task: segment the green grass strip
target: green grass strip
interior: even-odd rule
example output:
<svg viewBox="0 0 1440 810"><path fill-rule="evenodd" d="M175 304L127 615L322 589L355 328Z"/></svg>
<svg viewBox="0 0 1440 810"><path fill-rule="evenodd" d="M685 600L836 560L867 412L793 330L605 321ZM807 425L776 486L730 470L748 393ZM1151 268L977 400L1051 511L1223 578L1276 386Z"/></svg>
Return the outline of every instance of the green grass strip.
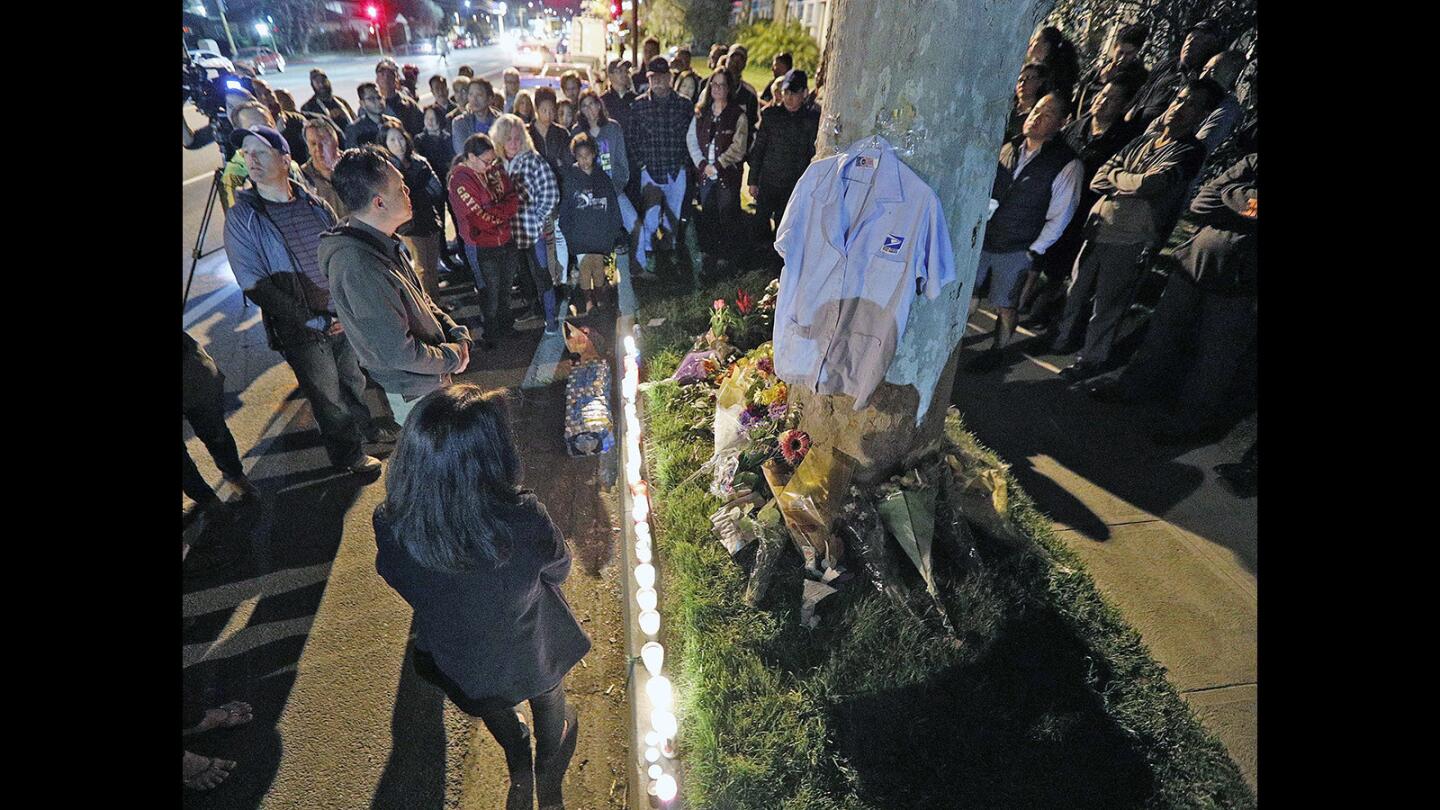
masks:
<svg viewBox="0 0 1440 810"><path fill-rule="evenodd" d="M721 502L705 492L705 476L683 483L709 456L713 439L672 384L645 392L646 453L656 516L656 544L663 571L662 600L680 709L685 800L695 810L836 810L920 807L1065 807L1126 808L1255 807L1255 797L1221 744L1203 728L1134 631L1100 595L1091 577L1008 473L1011 519L1024 536L1024 544L980 534L976 542L983 564L968 576L944 559L946 605L961 638L957 644L926 619L922 588L906 610L874 594L859 580L821 604L821 625L812 631L799 626L800 562L787 557L759 610L743 604L746 573L711 535L708 516ZM695 336L707 327L711 304L742 286L757 296L772 276L758 272L695 293L682 283L652 286L639 316L645 378L659 381L673 372ZM1001 464L952 414L946 427L953 451L981 464Z"/></svg>

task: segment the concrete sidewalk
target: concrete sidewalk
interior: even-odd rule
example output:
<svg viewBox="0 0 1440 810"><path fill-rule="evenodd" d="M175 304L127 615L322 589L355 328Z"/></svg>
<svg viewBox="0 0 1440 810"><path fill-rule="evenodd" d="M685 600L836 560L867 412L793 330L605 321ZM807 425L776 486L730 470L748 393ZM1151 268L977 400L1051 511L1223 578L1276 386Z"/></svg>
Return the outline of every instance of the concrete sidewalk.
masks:
<svg viewBox="0 0 1440 810"><path fill-rule="evenodd" d="M1067 356L1025 355L1024 336L1017 333L1012 365L995 372L975 375L962 368L977 353L968 347L962 354L952 401L960 408L968 428L1005 460L1026 492L1053 521L1058 536L1084 560L1101 592L1139 632L1149 649L1204 724L1225 746L1253 789L1258 787L1256 727L1257 691L1257 499L1240 500L1219 485L1212 466L1237 461L1245 449L1243 425L1216 445L1165 449L1151 444L1144 412L1135 406L1103 405L1068 390L1055 371L1071 362ZM993 328L994 320L984 311L971 315L971 337Z"/></svg>

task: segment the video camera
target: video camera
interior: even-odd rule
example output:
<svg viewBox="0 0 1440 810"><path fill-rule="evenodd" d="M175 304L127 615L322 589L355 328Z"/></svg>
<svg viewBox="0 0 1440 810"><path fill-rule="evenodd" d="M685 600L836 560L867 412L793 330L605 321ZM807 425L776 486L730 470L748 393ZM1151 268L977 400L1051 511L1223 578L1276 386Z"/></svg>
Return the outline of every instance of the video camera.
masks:
<svg viewBox="0 0 1440 810"><path fill-rule="evenodd" d="M183 54L183 83L182 104L193 101L197 109L210 120L216 141L228 162L234 150L229 141L233 126L229 119L225 98L228 89L242 89L254 95L253 84L249 77L239 76L218 67L206 67L195 63L187 50Z"/></svg>

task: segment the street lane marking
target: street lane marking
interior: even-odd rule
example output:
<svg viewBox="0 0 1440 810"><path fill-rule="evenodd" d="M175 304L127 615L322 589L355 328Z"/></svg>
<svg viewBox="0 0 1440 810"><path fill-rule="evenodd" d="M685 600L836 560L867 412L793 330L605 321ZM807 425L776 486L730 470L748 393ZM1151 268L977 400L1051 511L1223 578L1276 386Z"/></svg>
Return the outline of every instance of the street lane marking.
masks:
<svg viewBox="0 0 1440 810"><path fill-rule="evenodd" d="M229 583L183 596L183 615L187 617L203 615L235 606L257 594L278 595L322 582L328 577L332 563L327 562L299 568L287 568L237 582Z"/></svg>
<svg viewBox="0 0 1440 810"><path fill-rule="evenodd" d="M198 182L213 178L215 172L211 171L204 174L193 177L186 180L182 183L182 187L188 186Z"/></svg>
<svg viewBox="0 0 1440 810"><path fill-rule="evenodd" d="M554 382L560 361L564 354L565 345L562 325L561 334L543 335L533 357L521 387L527 389L544 387Z"/></svg>
<svg viewBox="0 0 1440 810"><path fill-rule="evenodd" d="M225 287L209 294L187 310L182 321L183 328L188 329L211 310L218 306L239 290L239 286L227 283Z"/></svg>

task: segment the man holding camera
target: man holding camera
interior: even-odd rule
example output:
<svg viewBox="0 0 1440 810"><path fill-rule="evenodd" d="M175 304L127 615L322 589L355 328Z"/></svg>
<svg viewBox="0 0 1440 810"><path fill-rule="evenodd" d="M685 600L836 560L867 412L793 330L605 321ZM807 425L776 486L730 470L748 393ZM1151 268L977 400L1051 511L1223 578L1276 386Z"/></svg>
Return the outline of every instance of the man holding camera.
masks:
<svg viewBox="0 0 1440 810"><path fill-rule="evenodd" d="M353 473L376 474L382 469L379 461L363 452L362 440L393 441L395 435L375 425L364 400L365 378L335 313L328 282L318 260L319 235L335 224L335 216L326 204L288 176L291 162L286 139L270 126L237 127L231 142L243 152L251 185L237 193L235 203L225 219L225 244L232 270L244 293L260 307L269 345L285 357L312 406L330 461L336 468Z"/></svg>

